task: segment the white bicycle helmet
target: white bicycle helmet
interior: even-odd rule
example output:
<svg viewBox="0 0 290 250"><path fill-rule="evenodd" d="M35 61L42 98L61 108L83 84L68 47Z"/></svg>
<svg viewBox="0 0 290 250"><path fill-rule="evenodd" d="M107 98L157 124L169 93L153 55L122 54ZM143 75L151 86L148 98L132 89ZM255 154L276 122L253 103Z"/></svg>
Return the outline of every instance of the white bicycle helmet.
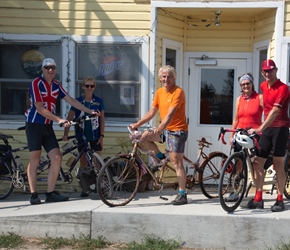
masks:
<svg viewBox="0 0 290 250"><path fill-rule="evenodd" d="M249 148L249 149L254 147L255 146L253 140L254 139L252 139L247 135L241 134L241 132L238 132L236 135L235 139L241 146L245 148Z"/></svg>

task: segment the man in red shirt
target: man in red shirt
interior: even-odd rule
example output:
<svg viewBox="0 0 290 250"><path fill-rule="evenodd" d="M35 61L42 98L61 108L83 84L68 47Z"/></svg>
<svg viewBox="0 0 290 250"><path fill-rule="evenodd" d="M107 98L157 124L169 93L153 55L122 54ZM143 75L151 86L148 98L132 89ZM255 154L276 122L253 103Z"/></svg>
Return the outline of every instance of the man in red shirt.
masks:
<svg viewBox="0 0 290 250"><path fill-rule="evenodd" d="M283 194L286 178L284 167L284 157L289 135L289 120L288 113L289 95L288 86L279 80L276 75L278 68L273 60L265 60L262 64L262 68L261 72L265 80L260 86L263 93L264 109L264 114L265 120L258 129L249 129L250 133L257 132L263 132L259 142L261 149L253 164L254 173L256 182L256 193L254 199L250 200L246 207L250 209L264 208L264 203L262 197L262 193L264 181L264 164L271 150L273 149L273 166L276 172L276 183L278 195L275 204L270 208L274 212L279 212L284 210Z"/></svg>

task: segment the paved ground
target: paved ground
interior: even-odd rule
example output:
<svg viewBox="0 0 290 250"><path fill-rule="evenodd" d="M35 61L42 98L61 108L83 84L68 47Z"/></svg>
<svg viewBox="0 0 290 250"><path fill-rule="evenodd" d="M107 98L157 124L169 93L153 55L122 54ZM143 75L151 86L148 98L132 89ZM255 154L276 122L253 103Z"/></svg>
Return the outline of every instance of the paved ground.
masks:
<svg viewBox="0 0 290 250"><path fill-rule="evenodd" d="M286 201L286 211L279 213L271 213L270 206L274 204L275 197L264 193L265 209L261 210L246 210L239 208L233 213L226 213L221 207L218 199L208 199L200 193L191 191L188 195L189 204L181 206L171 206L170 201L174 199L176 194L176 190L168 189L162 194L170 199L166 201L159 199L159 191L150 191L138 194L134 200L126 206L110 208L102 203L94 193L87 198L80 198L77 193L68 194L71 201L59 203L44 203L40 205L32 206L28 203L29 195L25 194L14 194L5 200L0 201L0 231L5 233L12 232L25 237L68 237L84 235L89 235L93 238L104 235L109 241L118 242L127 242L135 241L140 242L146 236L165 239L175 239L183 243L185 247L211 249L268 249L284 242L288 243L290 239L290 203ZM44 199L44 195L40 194L40 198Z"/></svg>

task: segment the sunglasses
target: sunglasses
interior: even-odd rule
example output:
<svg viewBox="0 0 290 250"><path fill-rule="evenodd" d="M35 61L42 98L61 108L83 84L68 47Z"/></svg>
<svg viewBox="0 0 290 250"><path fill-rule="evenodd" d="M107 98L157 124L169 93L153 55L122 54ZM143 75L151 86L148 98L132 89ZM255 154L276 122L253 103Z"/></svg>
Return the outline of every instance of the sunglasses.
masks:
<svg viewBox="0 0 290 250"><path fill-rule="evenodd" d="M45 66L43 67L47 70L55 70L56 68L56 66Z"/></svg>
<svg viewBox="0 0 290 250"><path fill-rule="evenodd" d="M86 89L87 88L91 87L89 88L95 88L95 85L85 85Z"/></svg>
<svg viewBox="0 0 290 250"><path fill-rule="evenodd" d="M263 70L261 71L265 74L266 73L271 73L275 70L273 69L269 69L271 70Z"/></svg>
<svg viewBox="0 0 290 250"><path fill-rule="evenodd" d="M243 86L241 87L247 86L251 84L251 82L247 82L239 85Z"/></svg>

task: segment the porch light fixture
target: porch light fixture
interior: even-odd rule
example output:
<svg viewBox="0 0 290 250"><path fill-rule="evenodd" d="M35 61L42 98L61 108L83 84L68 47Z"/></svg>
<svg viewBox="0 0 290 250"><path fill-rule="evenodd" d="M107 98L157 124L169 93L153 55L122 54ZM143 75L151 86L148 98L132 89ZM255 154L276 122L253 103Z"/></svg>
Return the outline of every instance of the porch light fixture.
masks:
<svg viewBox="0 0 290 250"><path fill-rule="evenodd" d="M215 59L208 59L208 56L204 55L202 55L201 59L195 60L195 65L198 66L216 66L217 64L217 60Z"/></svg>

